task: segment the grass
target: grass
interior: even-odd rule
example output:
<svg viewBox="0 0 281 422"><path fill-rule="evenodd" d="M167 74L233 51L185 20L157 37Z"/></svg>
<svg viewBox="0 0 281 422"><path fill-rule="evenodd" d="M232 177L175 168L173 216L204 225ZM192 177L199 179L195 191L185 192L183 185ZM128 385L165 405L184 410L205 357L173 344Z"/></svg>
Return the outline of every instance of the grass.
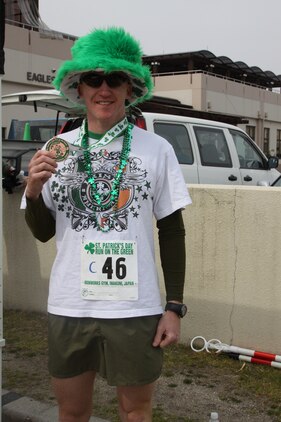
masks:
<svg viewBox="0 0 281 422"><path fill-rule="evenodd" d="M47 327L46 329L47 320L46 315L21 311L8 310L10 311L4 311L3 320L4 337L6 341L10 353L14 353L22 357L31 357L46 354L47 346Z"/></svg>
<svg viewBox="0 0 281 422"><path fill-rule="evenodd" d="M280 369L260 365L248 364L244 368L242 362L233 360L225 354L194 353L185 345L181 344L165 349L165 355L163 373L163 378L166 382L167 394L171 395L175 394L180 386L187 388L192 385L208 387L211 391L220 388L219 395L221 400L230 403L239 403L247 397L256 400L257 405L263 405L272 421L281 421L281 403L280 399L281 383ZM4 337L6 341L6 346L3 350L3 388L23 395L27 395L39 400L55 401L49 386L47 367L47 320L46 315L28 312L11 310L4 310ZM155 403L153 422L193 422L183 412L176 415L167 408L164 397L162 401ZM109 396L104 400L98 400L95 406L95 414L102 418L108 419L112 422L120 421L116 414L117 402L113 395Z"/></svg>

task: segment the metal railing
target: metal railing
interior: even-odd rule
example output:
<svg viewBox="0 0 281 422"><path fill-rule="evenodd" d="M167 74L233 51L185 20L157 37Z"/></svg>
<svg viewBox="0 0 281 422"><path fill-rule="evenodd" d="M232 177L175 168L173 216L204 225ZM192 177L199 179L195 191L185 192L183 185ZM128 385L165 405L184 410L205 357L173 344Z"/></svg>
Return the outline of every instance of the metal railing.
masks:
<svg viewBox="0 0 281 422"><path fill-rule="evenodd" d="M20 22L12 20L6 18L5 21L5 23L13 26L21 27L21 28L37 32L40 32L41 29L46 32L47 30L46 28L42 28L39 26L33 26L27 23ZM72 40L70 41L75 41L78 37L55 30L49 29L50 33L52 33L52 32L60 34L65 39Z"/></svg>
<svg viewBox="0 0 281 422"><path fill-rule="evenodd" d="M200 69L195 69L197 70L192 70L165 72L160 72L162 73L156 72L152 72L152 76L154 77L169 76L188 75L197 74L203 74L214 77L237 83L254 87L273 92L280 94L280 88L278 87L269 88L264 86L252 83L245 80L235 79L235 78L224 75L222 75L204 70Z"/></svg>

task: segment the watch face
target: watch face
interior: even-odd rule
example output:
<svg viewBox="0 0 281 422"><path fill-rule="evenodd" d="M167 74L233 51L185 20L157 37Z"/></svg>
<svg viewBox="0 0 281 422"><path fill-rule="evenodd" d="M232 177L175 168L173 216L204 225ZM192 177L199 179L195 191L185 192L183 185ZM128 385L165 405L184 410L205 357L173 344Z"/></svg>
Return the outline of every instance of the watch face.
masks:
<svg viewBox="0 0 281 422"><path fill-rule="evenodd" d="M187 308L186 305L182 304L184 305L181 305L181 317L184 317L185 316L187 312Z"/></svg>
<svg viewBox="0 0 281 422"><path fill-rule="evenodd" d="M171 303L167 303L165 308L166 312L167 310L175 312L181 318L185 316L187 312L187 306L184 304L178 304L170 302Z"/></svg>

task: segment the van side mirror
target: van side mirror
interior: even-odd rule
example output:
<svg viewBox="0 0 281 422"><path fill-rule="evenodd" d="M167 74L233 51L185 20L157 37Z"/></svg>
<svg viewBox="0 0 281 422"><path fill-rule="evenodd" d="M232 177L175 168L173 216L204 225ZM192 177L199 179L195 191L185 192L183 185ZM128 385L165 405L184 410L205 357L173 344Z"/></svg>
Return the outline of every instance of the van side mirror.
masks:
<svg viewBox="0 0 281 422"><path fill-rule="evenodd" d="M279 158L276 156L270 156L268 159L268 169L275 168L277 168L279 164Z"/></svg>

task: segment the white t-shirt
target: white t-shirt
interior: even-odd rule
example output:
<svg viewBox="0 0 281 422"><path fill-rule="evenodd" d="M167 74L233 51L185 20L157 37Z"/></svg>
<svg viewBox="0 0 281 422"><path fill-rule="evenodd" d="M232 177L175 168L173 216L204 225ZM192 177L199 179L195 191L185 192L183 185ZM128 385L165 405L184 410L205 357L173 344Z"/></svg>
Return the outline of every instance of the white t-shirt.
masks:
<svg viewBox="0 0 281 422"><path fill-rule="evenodd" d="M48 311L53 314L78 317L119 318L152 315L162 313L162 309L154 253L153 216L159 220L184 207L191 202L174 150L166 140L150 132L134 127L129 158L120 186L118 210L107 209L101 212L95 211L85 168L82 149L72 144L77 138L79 129L60 135L55 140L63 148L56 174L52 176L44 186L42 193L46 205L52 212L56 220L56 236L57 254L51 271L48 304ZM110 192L112 180L118 163L123 137L120 137L102 148L91 150L91 161L96 183L101 192ZM101 231L100 227L104 228L107 232ZM56 147L53 139L51 144Z"/></svg>

